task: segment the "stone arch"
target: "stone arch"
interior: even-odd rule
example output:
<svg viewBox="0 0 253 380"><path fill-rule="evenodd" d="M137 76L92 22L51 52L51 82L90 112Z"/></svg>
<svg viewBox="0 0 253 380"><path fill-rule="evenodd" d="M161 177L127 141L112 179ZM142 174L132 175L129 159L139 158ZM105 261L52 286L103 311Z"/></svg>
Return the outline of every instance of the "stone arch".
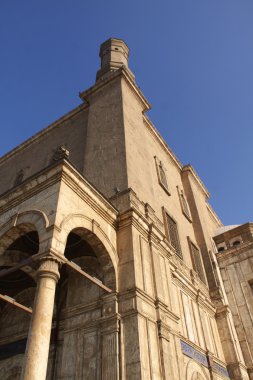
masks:
<svg viewBox="0 0 253 380"><path fill-rule="evenodd" d="M7 249L10 244L20 236L25 233L35 230L37 231L39 236L39 240L42 235L46 230L49 224L48 218L44 212L39 210L29 210L19 213L17 213L10 218L0 229L0 256Z"/></svg>
<svg viewBox="0 0 253 380"><path fill-rule="evenodd" d="M70 260L81 267L86 272L95 277L114 291L110 295L93 283L66 266L61 267L61 275L58 285L58 301L57 310L58 314L57 323L66 329L63 339L61 358L57 374L61 378L77 378L102 379L102 365L112 367L112 373L117 372L117 363L111 359L118 357L119 353L118 341L120 332L117 312L117 298L114 292L117 288L117 257L116 250L108 237L96 221L84 215L73 214L65 218L54 237L65 247L64 254ZM73 316L71 323L71 329L68 328L68 322L64 316ZM78 344L78 360L75 348ZM83 317L77 319L77 313ZM69 346L74 347L71 351Z"/></svg>
<svg viewBox="0 0 253 380"><path fill-rule="evenodd" d="M79 233L83 235L86 240L91 246L95 251L105 270L110 271L108 270L113 269L115 276L115 287L117 287L116 281L117 277L117 271L118 257L115 248L106 234L101 228L99 224L93 219L81 214L72 214L63 220L60 226L60 240L66 245L67 240L69 233L74 231Z"/></svg>
<svg viewBox="0 0 253 380"><path fill-rule="evenodd" d="M210 380L210 376L204 371L203 367L194 361L190 359L187 365L186 370L186 380Z"/></svg>

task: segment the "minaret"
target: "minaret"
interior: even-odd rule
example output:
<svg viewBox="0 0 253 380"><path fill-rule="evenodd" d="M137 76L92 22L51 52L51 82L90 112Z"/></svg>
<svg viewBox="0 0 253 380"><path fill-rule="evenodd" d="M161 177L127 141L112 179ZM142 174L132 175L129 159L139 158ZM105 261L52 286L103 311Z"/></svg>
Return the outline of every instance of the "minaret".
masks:
<svg viewBox="0 0 253 380"><path fill-rule="evenodd" d="M96 78L97 81L105 79L108 75L108 74L117 70L122 67L126 69L134 80L134 76L129 69L128 66L129 49L125 42L122 40L114 38L111 38L100 45L100 51L99 55L101 59L101 68L98 70Z"/></svg>
<svg viewBox="0 0 253 380"><path fill-rule="evenodd" d="M123 40L111 38L101 44L99 55L101 60L101 65L96 76L96 83L90 88L80 94L80 96L88 105L88 115L87 130L85 140L85 146L83 170L85 177L107 197L109 198L115 195L115 189L122 191L132 186L135 188L140 185L129 180L129 175L136 178L140 181L142 171L148 171L145 161L136 167L135 157L139 155L139 145L135 144L135 140L143 142L143 113L150 107L134 80L134 76L128 67L129 48ZM144 190L147 194L147 185ZM146 149L144 145L142 152Z"/></svg>

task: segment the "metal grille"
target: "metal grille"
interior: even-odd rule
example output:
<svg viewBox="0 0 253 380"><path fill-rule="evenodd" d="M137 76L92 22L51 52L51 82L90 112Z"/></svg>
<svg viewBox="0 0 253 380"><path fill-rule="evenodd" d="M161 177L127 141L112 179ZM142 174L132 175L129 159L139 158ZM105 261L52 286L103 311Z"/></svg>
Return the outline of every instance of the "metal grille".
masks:
<svg viewBox="0 0 253 380"><path fill-rule="evenodd" d="M183 212L185 213L188 218L191 218L189 207L186 199L182 191L181 196L181 200Z"/></svg>
<svg viewBox="0 0 253 380"><path fill-rule="evenodd" d="M168 185L165 171L163 168L162 164L160 164L159 167L160 180L162 185L167 189L168 189Z"/></svg>
<svg viewBox="0 0 253 380"><path fill-rule="evenodd" d="M182 254L179 239L177 227L177 223L167 214L166 213L167 219L168 230L170 242L173 248L174 248L177 255L178 256L182 259Z"/></svg>
<svg viewBox="0 0 253 380"><path fill-rule="evenodd" d="M198 274L202 282L206 283L206 279L205 277L204 270L201 258L201 254L198 248L192 243L190 243L191 247L191 251L192 255L193 265L195 270Z"/></svg>

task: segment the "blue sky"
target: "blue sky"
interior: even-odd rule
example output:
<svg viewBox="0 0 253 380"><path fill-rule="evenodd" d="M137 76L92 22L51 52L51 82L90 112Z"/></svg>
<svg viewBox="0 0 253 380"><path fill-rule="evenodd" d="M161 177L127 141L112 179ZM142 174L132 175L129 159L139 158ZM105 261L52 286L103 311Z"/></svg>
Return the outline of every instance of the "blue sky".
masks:
<svg viewBox="0 0 253 380"><path fill-rule="evenodd" d="M109 37L123 38L130 47L130 68L135 74L137 83L153 107L148 115L182 163L192 164L211 193L211 203L224 224L236 224L253 221L252 192L253 185L252 166L253 114L253 0L156 0L101 1L61 0L50 1L14 0L0 3L0 109L1 131L0 155L5 153L79 104L78 93L93 84L99 64L99 45Z"/></svg>

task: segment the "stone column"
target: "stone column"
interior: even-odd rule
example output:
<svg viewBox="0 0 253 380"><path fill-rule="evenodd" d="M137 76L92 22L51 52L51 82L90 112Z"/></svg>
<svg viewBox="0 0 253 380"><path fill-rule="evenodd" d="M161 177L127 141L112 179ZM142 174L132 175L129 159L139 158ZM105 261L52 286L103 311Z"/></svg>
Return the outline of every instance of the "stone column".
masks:
<svg viewBox="0 0 253 380"><path fill-rule="evenodd" d="M51 330L53 311L54 307L55 291L56 285L59 278L59 263L53 257L48 257L41 259L41 263L37 273L37 286L32 317L26 350L24 367L21 379L24 380L42 380L46 379Z"/></svg>

